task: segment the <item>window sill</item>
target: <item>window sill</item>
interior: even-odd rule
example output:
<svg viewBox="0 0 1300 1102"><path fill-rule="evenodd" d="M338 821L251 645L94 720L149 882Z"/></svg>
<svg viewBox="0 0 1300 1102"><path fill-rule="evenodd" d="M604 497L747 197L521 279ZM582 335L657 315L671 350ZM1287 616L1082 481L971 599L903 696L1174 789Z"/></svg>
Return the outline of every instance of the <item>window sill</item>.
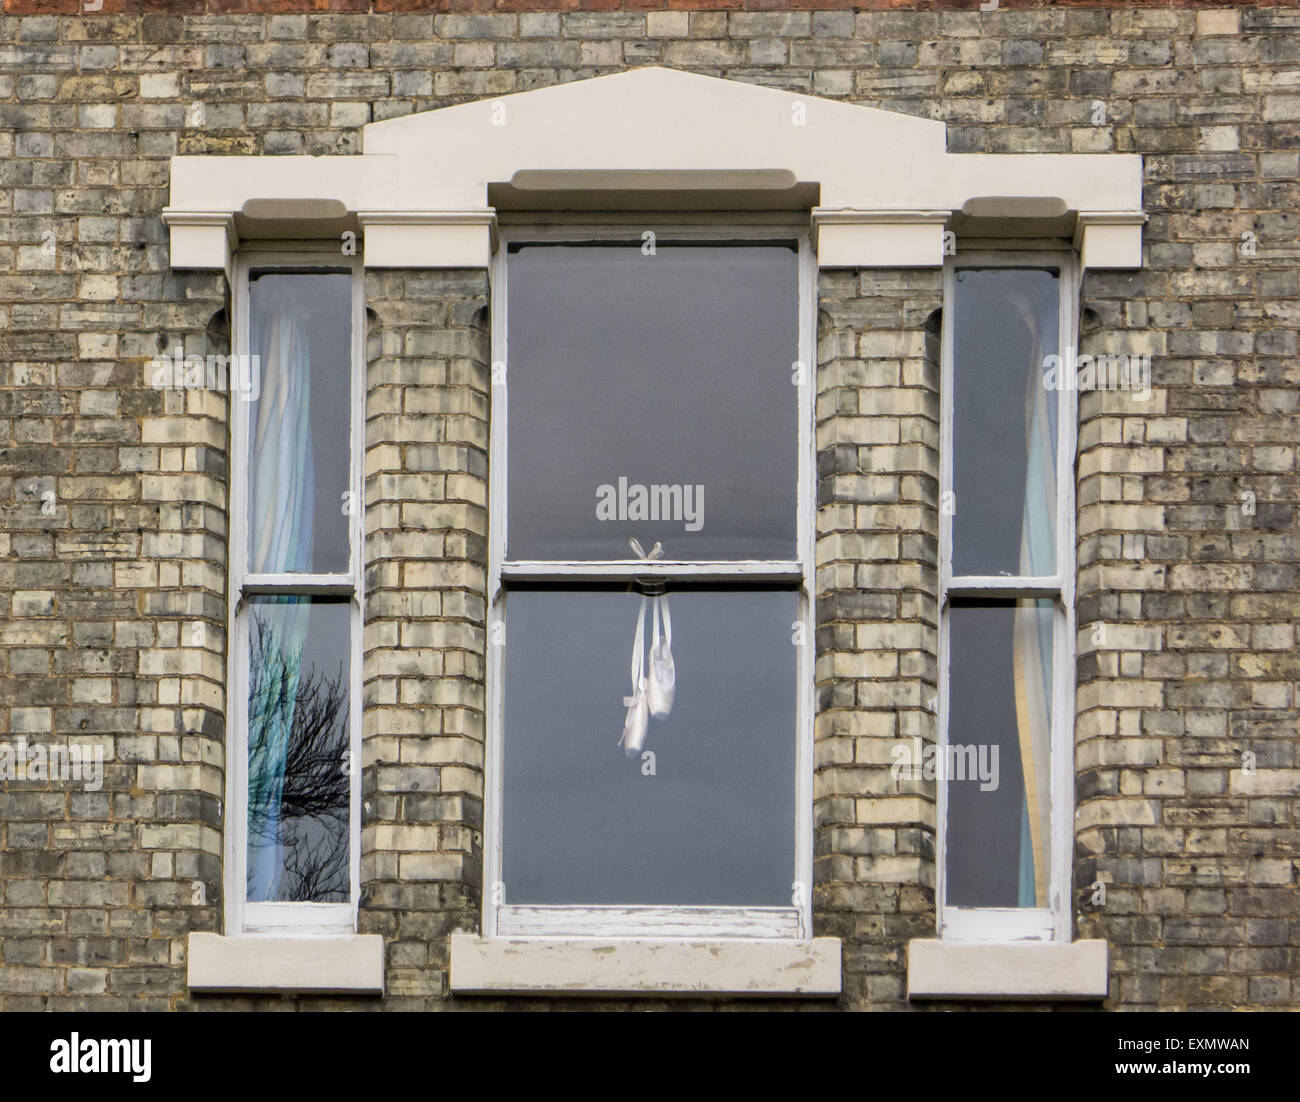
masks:
<svg viewBox="0 0 1300 1102"><path fill-rule="evenodd" d="M601 995L703 997L760 996L837 997L841 989L841 945L836 937L799 941L779 939L589 939L513 938L485 939L470 933L453 933L450 939L450 986L453 994L597 996Z"/></svg>
<svg viewBox="0 0 1300 1102"><path fill-rule="evenodd" d="M908 946L908 993L910 999L937 998L988 999L1104 999L1108 993L1108 948L1105 940L1086 940L1069 943L957 943L931 939L912 939Z"/></svg>
<svg viewBox="0 0 1300 1102"><path fill-rule="evenodd" d="M248 993L365 994L382 995L384 988L384 939L378 935L316 936L311 937L265 936L227 937L212 933L190 933L188 940L188 986L193 993Z"/></svg>

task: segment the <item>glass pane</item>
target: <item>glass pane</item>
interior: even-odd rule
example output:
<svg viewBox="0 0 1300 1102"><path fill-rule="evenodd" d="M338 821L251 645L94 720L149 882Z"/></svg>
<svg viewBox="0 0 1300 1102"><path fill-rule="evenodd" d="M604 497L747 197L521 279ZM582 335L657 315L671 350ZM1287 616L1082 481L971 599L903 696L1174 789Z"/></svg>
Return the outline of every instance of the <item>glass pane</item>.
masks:
<svg viewBox="0 0 1300 1102"><path fill-rule="evenodd" d="M349 831L349 684L350 610L347 600L286 596L258 596L250 599L249 652L247 901L347 902L350 898Z"/></svg>
<svg viewBox="0 0 1300 1102"><path fill-rule="evenodd" d="M797 254L792 246L675 246L660 242L648 256L640 243L605 247L523 246L509 256L508 324L509 328L509 557L517 559L619 559L633 557L627 539L636 537L647 551L661 540L665 557L683 559L794 558L798 394L791 375L797 355Z"/></svg>
<svg viewBox="0 0 1300 1102"><path fill-rule="evenodd" d="M794 799L796 650L791 641L798 600L792 592L682 592L668 596L674 689L667 716L649 716L644 745L629 756L619 744L628 710L622 703L631 691L632 650L640 596L615 593L514 591L508 597L503 804L505 902L513 904L737 905L790 906L794 867ZM645 654L653 650L653 604L645 616Z"/></svg>
<svg viewBox="0 0 1300 1102"><path fill-rule="evenodd" d="M966 269L956 273L953 352L953 487L955 494L953 525L953 574L1043 576L1055 573L1057 393L1043 385L1049 369L1046 357L1058 355L1058 274L1045 269Z"/></svg>
<svg viewBox="0 0 1300 1102"><path fill-rule="evenodd" d="M256 400L249 404L248 501L248 569L254 573L346 573L349 568L349 519L343 512L344 493L350 489L351 276L346 273L268 271L249 275L250 351L259 358L260 386Z"/></svg>
<svg viewBox="0 0 1300 1102"><path fill-rule="evenodd" d="M946 844L947 904L965 907L1047 907L1051 856L1050 825L1051 726L1055 602L1049 599L980 604L955 600L950 611L949 656L949 748L942 760L935 758L935 775L946 777L948 800Z"/></svg>

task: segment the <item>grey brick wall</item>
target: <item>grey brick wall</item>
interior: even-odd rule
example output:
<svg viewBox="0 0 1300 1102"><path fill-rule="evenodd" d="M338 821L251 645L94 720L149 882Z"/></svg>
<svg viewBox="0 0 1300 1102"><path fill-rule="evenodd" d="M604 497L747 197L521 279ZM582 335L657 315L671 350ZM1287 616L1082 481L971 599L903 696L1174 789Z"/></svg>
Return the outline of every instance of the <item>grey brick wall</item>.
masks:
<svg viewBox="0 0 1300 1102"><path fill-rule="evenodd" d="M52 222L71 239L49 258L50 274L11 268L2 401L5 412L3 559L3 735L103 753L102 788L23 781L0 782L0 880L2 884L0 992L10 1010L83 1006L166 1008L184 986L184 936L190 929L215 929L220 908L225 659L227 397L212 391L152 388L150 358L179 345L192 355L225 352L223 276L130 276L124 254L87 261L70 237L81 217ZM77 296L92 277L119 284L116 302L95 304ZM90 268L123 265L122 276L77 276L77 257Z"/></svg>
<svg viewBox="0 0 1300 1102"><path fill-rule="evenodd" d="M361 932L386 936L388 997L394 1006L422 1007L445 993L447 934L456 928L477 929L481 904L485 709L488 415L490 380L486 272L418 270L370 271L366 275L369 350L366 427L362 885Z"/></svg>
<svg viewBox="0 0 1300 1102"><path fill-rule="evenodd" d="M817 379L818 512L817 531L817 655L815 913L818 931L844 938L843 985L849 1005L896 1009L906 1004L906 945L908 938L932 936L935 928L935 783L892 776L892 748L902 739L937 740L937 716L930 706L937 690L939 407L938 347L926 327L942 306L942 274L938 269L823 271L819 283L819 367Z"/></svg>
<svg viewBox="0 0 1300 1102"><path fill-rule="evenodd" d="M1151 244L1151 267L1138 275L1092 273L1085 282L1082 350L1147 352L1152 356L1153 393L1145 403L1124 392L1081 394L1079 461L1079 623L1077 890L1080 930L1107 938L1112 948L1112 997L1126 1006L1289 1006L1295 1002L1297 896L1294 833L1297 802L1296 647L1295 425L1294 308L1294 247L1260 247L1252 259L1233 245L1250 226L1279 225L1276 214L1223 208L1253 188L1185 183L1180 190L1213 205L1201 212L1168 214L1188 242ZM1093 905L1095 881L1106 883L1105 906ZM1194 240L1201 233L1229 238L1214 247Z"/></svg>
<svg viewBox="0 0 1300 1102"><path fill-rule="evenodd" d="M221 929L228 431L226 396L150 388L150 359L179 343L191 354L226 350L223 277L170 273L162 223L171 154L357 152L364 122L643 65L661 64L944 120L954 152L1140 152L1145 157L1145 266L1139 273L1089 273L1083 287L1083 351L1150 353L1153 395L1082 395L1080 418L1076 906L1077 932L1111 943L1111 1007L1294 1007L1300 1004L1300 893L1297 889L1296 447L1300 17L1294 9L1049 8L957 11L0 16L0 738L105 747L104 785L97 793L34 781L0 783L0 1009L282 1005L282 1000L192 999L185 988L185 933ZM461 1007L446 997L446 930L476 925L481 889L488 350L482 273L368 272L363 928L388 939L385 1000L295 1000L301 1006ZM844 1009L905 1007L905 941L933 930L934 792L902 788L887 772L893 738L935 738L937 369L927 327L940 300L937 272L822 273L818 380L816 931L845 938Z"/></svg>

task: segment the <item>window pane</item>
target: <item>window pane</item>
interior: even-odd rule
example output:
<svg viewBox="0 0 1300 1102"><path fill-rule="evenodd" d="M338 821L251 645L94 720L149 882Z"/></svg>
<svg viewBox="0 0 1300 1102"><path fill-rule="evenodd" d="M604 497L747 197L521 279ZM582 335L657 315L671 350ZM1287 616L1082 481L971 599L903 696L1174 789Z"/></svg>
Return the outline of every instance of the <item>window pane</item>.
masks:
<svg viewBox="0 0 1300 1102"><path fill-rule="evenodd" d="M508 597L503 806L505 902L512 904L736 905L789 907L794 873L794 800L796 649L791 643L798 598L790 591L685 592L669 595L675 687L670 712L664 719L651 716L643 749L629 758L619 743L627 710L621 702L631 692L631 660L640 596L616 593L514 591ZM647 653L653 641L652 605L645 620Z"/></svg>
<svg viewBox="0 0 1300 1102"><path fill-rule="evenodd" d="M251 902L346 902L350 899L349 850L349 683L350 609L347 600L286 596L258 596L250 599L249 652L247 899Z"/></svg>
<svg viewBox="0 0 1300 1102"><path fill-rule="evenodd" d="M343 495L350 487L351 276L346 273L252 272L249 283L250 351L259 358L260 386L257 399L250 403L248 469L248 538L249 570L254 573L302 572L345 573L349 570L349 518L343 513Z"/></svg>
<svg viewBox="0 0 1300 1102"><path fill-rule="evenodd" d="M632 557L627 540L635 536L648 551L659 540L668 559L794 558L798 388L792 384L792 364L797 358L797 254L792 246L677 246L660 243L646 256L639 241L611 247L523 246L510 253L508 300L509 354L509 557L517 559L618 559Z"/></svg>
<svg viewBox="0 0 1300 1102"><path fill-rule="evenodd" d="M953 574L958 575L994 575L1045 576L1055 572L1057 393L1044 387L1045 359L1058 353L1058 276L1054 271L997 268L963 270L956 273L953 354L953 486L956 500L953 521Z"/></svg>
<svg viewBox="0 0 1300 1102"><path fill-rule="evenodd" d="M982 604L954 601L949 614L949 751L938 765L946 767L948 810L946 841L947 904L968 907L1047 907L1050 878L1050 748L1055 602L1047 599Z"/></svg>

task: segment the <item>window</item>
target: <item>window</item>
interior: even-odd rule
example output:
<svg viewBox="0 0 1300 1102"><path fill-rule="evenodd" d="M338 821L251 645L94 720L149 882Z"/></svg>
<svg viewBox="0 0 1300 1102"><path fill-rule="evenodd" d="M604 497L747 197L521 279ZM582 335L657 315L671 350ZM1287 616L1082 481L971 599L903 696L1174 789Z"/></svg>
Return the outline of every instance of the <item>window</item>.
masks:
<svg viewBox="0 0 1300 1102"><path fill-rule="evenodd" d="M506 234L494 273L493 505L488 832L484 931L490 936L671 935L802 938L810 935L812 638L810 629L811 265L802 235L641 232Z"/></svg>
<svg viewBox="0 0 1300 1102"><path fill-rule="evenodd" d="M250 358L248 375L257 384L232 396L231 540L231 710L227 849L229 928L234 933L352 930L359 882L359 768L360 484L356 459L361 395L357 366L361 361L361 289L353 267L309 255L263 259L256 254L243 256L237 270L236 353Z"/></svg>
<svg viewBox="0 0 1300 1102"><path fill-rule="evenodd" d="M939 869L940 927L943 937L976 940L1068 939L1073 707L1074 389L1056 386L1058 364L1074 362L1074 263L1064 255L1032 254L958 258L946 270L941 509L940 752L937 756L940 824Z"/></svg>

